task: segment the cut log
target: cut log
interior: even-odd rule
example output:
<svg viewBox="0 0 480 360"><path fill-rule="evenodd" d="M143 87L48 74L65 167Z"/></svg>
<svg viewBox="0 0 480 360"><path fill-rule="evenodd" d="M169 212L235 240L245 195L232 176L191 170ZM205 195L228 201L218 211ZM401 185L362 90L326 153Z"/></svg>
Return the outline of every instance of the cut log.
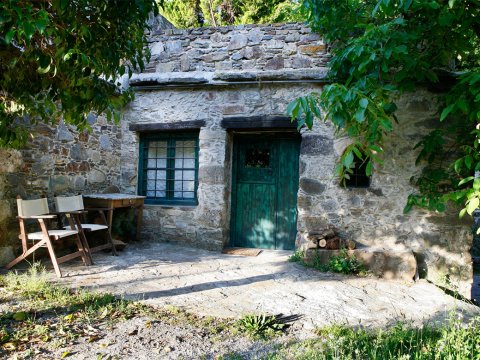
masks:
<svg viewBox="0 0 480 360"><path fill-rule="evenodd" d="M346 247L350 250L354 250L356 247L356 243L352 240L347 240L346 243Z"/></svg>
<svg viewBox="0 0 480 360"><path fill-rule="evenodd" d="M326 239L335 237L336 235L335 231L334 231L330 229L326 231L325 231L323 235L325 235L322 237L326 238Z"/></svg>
<svg viewBox="0 0 480 360"><path fill-rule="evenodd" d="M326 240L326 248L330 250L336 250L340 249L341 245L341 239L338 237L334 237Z"/></svg>
<svg viewBox="0 0 480 360"><path fill-rule="evenodd" d="M321 239L318 244L320 248L325 248L327 244L327 241L325 239Z"/></svg>
<svg viewBox="0 0 480 360"><path fill-rule="evenodd" d="M310 242L307 244L307 248L310 249L318 249L318 243Z"/></svg>

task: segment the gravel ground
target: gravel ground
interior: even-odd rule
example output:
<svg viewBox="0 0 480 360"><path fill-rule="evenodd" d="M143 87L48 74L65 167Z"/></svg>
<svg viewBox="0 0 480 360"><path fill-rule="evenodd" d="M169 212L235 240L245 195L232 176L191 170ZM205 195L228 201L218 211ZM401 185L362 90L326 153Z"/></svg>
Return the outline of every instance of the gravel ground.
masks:
<svg viewBox="0 0 480 360"><path fill-rule="evenodd" d="M115 325L113 329L105 328L99 328L100 333L104 335L97 341L93 343L87 342L85 338L70 346L58 349L50 354L51 358L59 359L65 351L69 351L68 359L93 359L97 358L106 359L110 358L129 359L218 359L223 357L227 359L235 354L239 359L255 359L260 358L273 351L278 345L295 338L291 335L285 335L269 341L255 341L241 335L228 336L220 334L215 336L207 330L186 324L180 325L173 325L158 321L152 321L144 317L139 317Z"/></svg>

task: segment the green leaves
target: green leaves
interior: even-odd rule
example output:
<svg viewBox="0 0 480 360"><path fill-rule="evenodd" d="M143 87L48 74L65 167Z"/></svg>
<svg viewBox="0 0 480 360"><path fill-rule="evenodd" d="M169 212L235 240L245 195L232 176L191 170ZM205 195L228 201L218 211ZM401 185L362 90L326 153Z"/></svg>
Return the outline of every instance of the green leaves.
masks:
<svg viewBox="0 0 480 360"><path fill-rule="evenodd" d="M470 213L478 204L480 181L473 178L475 171L480 171L480 56L480 16L478 4L466 6L459 0L440 1L386 0L370 1L302 0L309 24L331 44L332 52L330 75L332 83L324 87L323 92L314 98L324 113L324 121L332 121L338 133L344 134L352 138L353 148L347 148L337 165L337 172L341 179L348 177L354 148L365 154L366 172L371 175L374 165L382 165L382 148L388 134L394 130L397 107L393 99L431 83L445 85L446 96L439 98L438 124L414 147L420 151L415 163L423 169L420 175L411 180L418 188L418 193L409 195L405 211L409 211L415 206L424 207L434 211L445 211L447 201L466 206L463 213ZM457 78L448 89L454 71ZM309 110L302 108L302 116L306 118Z"/></svg>
<svg viewBox="0 0 480 360"><path fill-rule="evenodd" d="M352 165L354 160L354 156L352 151L347 151L343 158L342 164L347 168L350 168Z"/></svg>
<svg viewBox="0 0 480 360"><path fill-rule="evenodd" d="M451 113L455 106L455 104L452 104L447 107L443 109L440 117L440 121L441 121L445 120L447 116Z"/></svg>
<svg viewBox="0 0 480 360"><path fill-rule="evenodd" d="M10 44L12 40L15 35L16 31L16 30L12 28L7 31L5 36L4 39L6 45Z"/></svg>
<svg viewBox="0 0 480 360"><path fill-rule="evenodd" d="M364 109L366 109L368 105L368 103L369 103L367 98L364 98L359 101L359 106Z"/></svg>
<svg viewBox="0 0 480 360"><path fill-rule="evenodd" d="M362 122L365 120L365 110L364 108L360 108L356 111L355 115L355 119L356 121L361 123Z"/></svg>
<svg viewBox="0 0 480 360"><path fill-rule="evenodd" d="M475 198L471 198L467 203L466 210L469 215L472 215L475 210L478 209L480 203L480 199L477 197L473 197Z"/></svg>
<svg viewBox="0 0 480 360"><path fill-rule="evenodd" d="M129 75L135 70L131 64L137 64L142 69L145 65L145 59L149 56L145 28L146 21L150 12L158 13L155 0L120 1L116 2L107 1L99 2L88 0L74 1L58 0L50 2L29 2L7 1L0 2L0 35L0 47L3 47L0 64L0 142L0 146L22 146L27 139L25 127L17 121L28 114L31 125L37 122L56 123L61 118L81 130L89 127L86 117L91 113L106 113L109 119L119 121L121 108L134 97L132 91L123 91L112 82L104 79L118 79L125 71L125 64L129 64ZM14 107L4 106L13 103Z"/></svg>
<svg viewBox="0 0 480 360"><path fill-rule="evenodd" d="M287 106L286 113L291 117L292 121L297 121L297 128L299 129L306 125L310 130L313 126L313 122L315 117L320 118L321 114L320 108L318 107L316 98L319 94L312 94L305 97L301 97L294 101L293 101Z"/></svg>

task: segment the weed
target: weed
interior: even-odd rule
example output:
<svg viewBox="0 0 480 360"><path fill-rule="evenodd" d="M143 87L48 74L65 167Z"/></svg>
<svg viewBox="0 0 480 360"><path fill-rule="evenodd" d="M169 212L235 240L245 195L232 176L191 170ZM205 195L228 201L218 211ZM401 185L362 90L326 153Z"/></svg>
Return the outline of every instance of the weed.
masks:
<svg viewBox="0 0 480 360"><path fill-rule="evenodd" d="M260 339L265 339L279 334L283 332L285 326L282 322L278 321L277 317L273 315L262 314L260 315L246 315L238 321L238 327L241 332L245 333L253 338Z"/></svg>
<svg viewBox="0 0 480 360"><path fill-rule="evenodd" d="M304 258L304 252L301 250L296 250L288 259L289 262L293 262L302 263Z"/></svg>
<svg viewBox="0 0 480 360"><path fill-rule="evenodd" d="M328 271L345 274L365 275L366 271L364 266L353 254L349 254L347 249L341 249L339 254L331 256L327 264L323 263L322 259L316 252L309 262L305 262L305 253L300 250L295 251L293 255L291 255L288 261L298 263L306 267L313 268L322 272L328 272Z"/></svg>
<svg viewBox="0 0 480 360"><path fill-rule="evenodd" d="M360 274L366 271L363 265L353 254L349 254L346 249L341 249L339 255L335 255L330 258L328 263L328 267L331 271L344 274Z"/></svg>

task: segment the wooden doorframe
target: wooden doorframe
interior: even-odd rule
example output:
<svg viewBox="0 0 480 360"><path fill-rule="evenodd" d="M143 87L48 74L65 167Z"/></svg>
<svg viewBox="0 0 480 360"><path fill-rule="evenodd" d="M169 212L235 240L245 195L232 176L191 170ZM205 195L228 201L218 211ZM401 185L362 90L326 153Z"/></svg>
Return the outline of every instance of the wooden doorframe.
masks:
<svg viewBox="0 0 480 360"><path fill-rule="evenodd" d="M236 130L230 131L231 135L231 143L230 147L231 155L231 177L230 181L231 183L229 209L229 219L228 223L229 227L228 232L228 246L235 247L235 238L233 233L235 228L236 215L235 211L236 207L236 198L237 194L236 189L237 183L236 179L237 179L238 154L237 147L240 138L250 138L261 137L265 140L265 137L273 139L297 139L300 147L301 141L301 135L296 129L288 128L261 129L256 129ZM298 190L297 192L297 209L298 211ZM297 178L299 184L299 172ZM300 156L300 152L299 150L298 156ZM296 221L298 223L298 215ZM298 167L300 162L298 160Z"/></svg>

